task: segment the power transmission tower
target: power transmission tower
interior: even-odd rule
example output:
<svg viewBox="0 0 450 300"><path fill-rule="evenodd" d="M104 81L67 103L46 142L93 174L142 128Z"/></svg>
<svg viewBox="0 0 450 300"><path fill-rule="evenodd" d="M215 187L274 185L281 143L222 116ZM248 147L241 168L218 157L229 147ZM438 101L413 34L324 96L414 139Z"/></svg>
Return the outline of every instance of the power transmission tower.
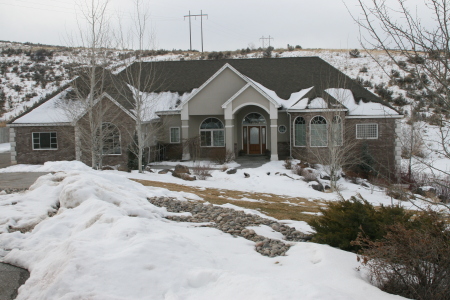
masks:
<svg viewBox="0 0 450 300"><path fill-rule="evenodd" d="M267 37L266 39L263 35L262 38L259 39L262 40L262 47L264 50L265 46L264 48L265 44L265 40L269 40L269 48L270 46L270 40L271 40L275 39L269 35L268 39Z"/></svg>
<svg viewBox="0 0 450 300"><path fill-rule="evenodd" d="M191 15L190 11L189 10L189 15L185 15L184 18L188 17L189 19L189 25L190 43L190 49L192 52L192 43L191 26L191 17L199 17L201 18L201 35L202 53L203 51L203 31L202 20L204 16L208 17L208 14L203 14L201 9L201 13L196 15Z"/></svg>

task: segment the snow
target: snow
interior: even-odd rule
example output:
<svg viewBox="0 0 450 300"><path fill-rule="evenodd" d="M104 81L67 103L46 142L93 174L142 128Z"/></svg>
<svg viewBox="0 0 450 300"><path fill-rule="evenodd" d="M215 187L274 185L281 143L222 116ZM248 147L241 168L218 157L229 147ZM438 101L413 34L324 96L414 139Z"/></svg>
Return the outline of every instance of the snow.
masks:
<svg viewBox="0 0 450 300"><path fill-rule="evenodd" d="M239 299L345 299L402 299L386 293L368 283L365 275L357 270L358 264L355 254L313 243L293 243L286 256L271 258L262 256L254 250L254 242L239 237L235 238L216 229L199 226L193 223L177 223L162 218L168 214L165 209L156 207L149 203L146 198L162 194L122 177L119 172L81 171L69 171L45 175L34 184L29 192L10 195L0 195L0 225L3 231L0 235L0 247L3 261L27 268L30 272L30 277L20 289L17 299ZM22 228L35 225L33 230L23 233L19 231L6 232L6 228L11 225ZM47 216L49 211L56 212L52 217ZM262 227L262 232L268 233L269 229ZM59 202L60 207L57 212L55 208Z"/></svg>
<svg viewBox="0 0 450 300"><path fill-rule="evenodd" d="M10 152L11 148L11 147L10 143L0 143L0 153Z"/></svg>
<svg viewBox="0 0 450 300"><path fill-rule="evenodd" d="M379 103L370 102L366 103L361 100L357 101L356 102L351 91L347 89L340 89L334 88L332 89L328 89L325 91L337 100L348 109L348 114L351 116L399 116L399 114L394 110L390 108Z"/></svg>
<svg viewBox="0 0 450 300"><path fill-rule="evenodd" d="M44 124L53 123L68 123L73 121L73 117L72 112L69 112L67 108L63 107L61 104L61 99L63 99L67 93L68 89L65 90L26 114L14 121L13 124L27 124L40 123Z"/></svg>

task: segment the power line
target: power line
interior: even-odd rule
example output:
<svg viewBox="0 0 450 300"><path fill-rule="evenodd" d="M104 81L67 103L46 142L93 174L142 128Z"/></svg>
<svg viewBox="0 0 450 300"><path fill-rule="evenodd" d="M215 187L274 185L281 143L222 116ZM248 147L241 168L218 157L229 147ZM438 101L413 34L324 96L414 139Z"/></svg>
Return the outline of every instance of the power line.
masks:
<svg viewBox="0 0 450 300"><path fill-rule="evenodd" d="M199 17L201 18L201 36L202 52L203 54L203 29L202 22L203 16L209 17L208 16L208 14L203 14L201 9L201 13L198 15L191 15L190 11L189 10L189 15L185 15L184 18L188 17L189 19L189 25L190 43L190 49L192 52L192 42L191 25L191 17Z"/></svg>
<svg viewBox="0 0 450 300"><path fill-rule="evenodd" d="M268 40L269 46L270 48L270 42L271 38L272 40L275 38L270 37L270 34L268 38L265 38L263 35L262 38L259 39L262 40L262 47L264 50L265 46L264 48L265 44L265 40Z"/></svg>

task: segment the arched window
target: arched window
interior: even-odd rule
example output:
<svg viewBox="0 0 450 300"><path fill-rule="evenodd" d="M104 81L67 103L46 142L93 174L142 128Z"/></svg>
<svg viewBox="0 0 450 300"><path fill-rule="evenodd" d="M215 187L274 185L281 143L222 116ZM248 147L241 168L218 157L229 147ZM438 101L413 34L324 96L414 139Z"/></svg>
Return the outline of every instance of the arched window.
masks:
<svg viewBox="0 0 450 300"><path fill-rule="evenodd" d="M328 143L327 126L327 122L325 118L321 116L317 116L313 118L312 117L310 124L310 129L311 137L310 139L311 147L326 147Z"/></svg>
<svg viewBox="0 0 450 300"><path fill-rule="evenodd" d="M117 154L121 154L120 137L120 132L116 125L115 125L111 123L103 123L102 126L102 137L103 143L102 154L105 155Z"/></svg>
<svg viewBox="0 0 450 300"><path fill-rule="evenodd" d="M224 127L223 123L219 119L215 118L208 118L203 121L200 127L200 131L201 145L203 147L221 147L225 146Z"/></svg>
<svg viewBox="0 0 450 300"><path fill-rule="evenodd" d="M260 114L258 113L250 113L244 117L243 121L243 125L266 125L266 121L264 117Z"/></svg>
<svg viewBox="0 0 450 300"><path fill-rule="evenodd" d="M297 117L294 122L294 145L297 146L306 146L306 123L304 118L302 117Z"/></svg>
<svg viewBox="0 0 450 300"><path fill-rule="evenodd" d="M341 116L335 116L333 117L331 127L331 140L333 145L336 146L342 146L342 121L340 117Z"/></svg>

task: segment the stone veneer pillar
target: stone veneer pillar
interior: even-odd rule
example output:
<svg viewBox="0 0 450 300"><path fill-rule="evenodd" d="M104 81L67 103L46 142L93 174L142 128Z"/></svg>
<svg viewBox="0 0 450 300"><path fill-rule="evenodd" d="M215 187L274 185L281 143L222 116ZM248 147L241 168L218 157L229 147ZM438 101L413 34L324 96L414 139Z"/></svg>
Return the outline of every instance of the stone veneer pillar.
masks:
<svg viewBox="0 0 450 300"><path fill-rule="evenodd" d="M16 152L15 129L12 127L10 127L9 130L9 135L11 150L11 165L13 165L17 164L17 150Z"/></svg>

